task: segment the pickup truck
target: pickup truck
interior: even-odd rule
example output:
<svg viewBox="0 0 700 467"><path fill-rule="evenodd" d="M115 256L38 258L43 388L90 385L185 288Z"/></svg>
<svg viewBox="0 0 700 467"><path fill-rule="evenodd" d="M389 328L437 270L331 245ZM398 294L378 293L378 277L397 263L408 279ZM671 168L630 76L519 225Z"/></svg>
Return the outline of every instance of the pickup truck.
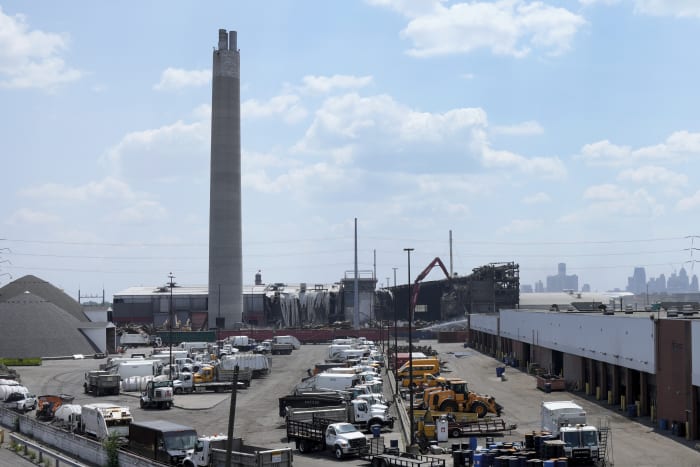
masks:
<svg viewBox="0 0 700 467"><path fill-rule="evenodd" d="M36 409L37 405L37 398L35 395L23 392L15 392L10 394L4 402L3 407L17 411L22 413L30 411Z"/></svg>
<svg viewBox="0 0 700 467"><path fill-rule="evenodd" d="M304 421L288 419L286 423L287 440L294 443L300 453L306 453L316 450L331 450L337 460L348 456L361 456L367 453L367 440L364 434L353 425L349 423L333 423L329 424L323 421Z"/></svg>

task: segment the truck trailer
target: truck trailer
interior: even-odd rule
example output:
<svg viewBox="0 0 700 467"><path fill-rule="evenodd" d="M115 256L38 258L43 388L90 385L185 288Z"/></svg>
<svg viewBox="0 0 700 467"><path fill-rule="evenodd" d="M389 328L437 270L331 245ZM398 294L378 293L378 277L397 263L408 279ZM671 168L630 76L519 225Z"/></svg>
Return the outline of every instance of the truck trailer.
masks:
<svg viewBox="0 0 700 467"><path fill-rule="evenodd" d="M111 436L114 436L124 441L129 437L129 427L133 420L129 407L123 407L108 403L95 403L81 406L79 431L84 434L91 436L99 440L103 440Z"/></svg>

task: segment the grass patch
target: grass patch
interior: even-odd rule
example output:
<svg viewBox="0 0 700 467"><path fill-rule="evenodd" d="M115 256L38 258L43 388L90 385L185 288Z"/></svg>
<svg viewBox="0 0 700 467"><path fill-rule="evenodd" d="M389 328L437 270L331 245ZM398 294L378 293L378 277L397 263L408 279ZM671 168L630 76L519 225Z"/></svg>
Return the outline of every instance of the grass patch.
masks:
<svg viewBox="0 0 700 467"><path fill-rule="evenodd" d="M35 358L0 358L0 364L4 364L6 366L42 366L42 360L39 356Z"/></svg>

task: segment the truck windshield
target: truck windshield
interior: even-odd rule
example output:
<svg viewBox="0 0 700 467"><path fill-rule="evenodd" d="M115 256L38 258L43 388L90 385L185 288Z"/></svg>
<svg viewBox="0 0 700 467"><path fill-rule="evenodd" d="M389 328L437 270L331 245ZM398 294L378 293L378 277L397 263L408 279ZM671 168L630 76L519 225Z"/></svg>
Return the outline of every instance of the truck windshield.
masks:
<svg viewBox="0 0 700 467"><path fill-rule="evenodd" d="M567 447L580 447L580 436L578 431L568 431L561 433L561 438L565 443Z"/></svg>
<svg viewBox="0 0 700 467"><path fill-rule="evenodd" d="M337 424L336 429L337 433L344 433L353 432L357 430L354 425L350 424Z"/></svg>
<svg viewBox="0 0 700 467"><path fill-rule="evenodd" d="M166 450L187 450L194 449L197 439L196 432L192 431L184 431L178 432L164 433L165 445Z"/></svg>
<svg viewBox="0 0 700 467"><path fill-rule="evenodd" d="M595 431L586 431L582 432L582 445L585 446L596 446L598 443L597 432Z"/></svg>

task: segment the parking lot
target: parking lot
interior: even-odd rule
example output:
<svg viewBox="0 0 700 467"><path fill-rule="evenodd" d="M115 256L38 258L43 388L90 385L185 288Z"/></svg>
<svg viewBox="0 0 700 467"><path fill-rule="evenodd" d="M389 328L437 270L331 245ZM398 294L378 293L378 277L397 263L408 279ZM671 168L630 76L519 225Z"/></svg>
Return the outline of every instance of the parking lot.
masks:
<svg viewBox="0 0 700 467"><path fill-rule="evenodd" d="M457 344L439 344L435 341L422 341L421 345L431 345L446 363L447 373L465 379L473 391L493 395L504 408L503 416L508 424L516 424L518 429L495 440L523 442L525 434L540 429L540 405L543 400L573 400L586 409L591 424L607 423L611 429L611 444L614 466L700 466L700 454L691 443L655 429L648 419L627 418L620 409L584 396L580 393L554 392L546 394L536 388L534 377L509 367L505 372L505 378L496 377L496 368L501 362ZM306 345L289 355L274 355L271 374L266 377L253 380L250 388L238 391L235 412L234 435L243 437L248 444L270 448L295 447L287 442L283 419L278 414L278 398L291 392L295 384L307 375L307 370L322 361L327 349L326 345ZM137 393L127 394L98 398L102 402L112 402L130 407L135 420L167 420L191 426L201 435L207 435L227 432L231 394L219 393L178 395L175 400L175 408L168 410L146 410L139 408ZM104 360L48 360L40 367L17 367L23 382L36 395L63 393L74 395L76 404L95 402L97 398L83 393L82 385L84 372L98 367ZM329 453L301 454L294 452L294 464L306 466L327 466L328 462L336 462ZM343 465L367 465L358 459L342 460ZM398 422L393 433L385 433L389 438L400 439ZM447 448L455 441L451 439L441 445ZM448 465L452 465L451 456L444 455ZM483 445L485 440L479 437L478 444Z"/></svg>

